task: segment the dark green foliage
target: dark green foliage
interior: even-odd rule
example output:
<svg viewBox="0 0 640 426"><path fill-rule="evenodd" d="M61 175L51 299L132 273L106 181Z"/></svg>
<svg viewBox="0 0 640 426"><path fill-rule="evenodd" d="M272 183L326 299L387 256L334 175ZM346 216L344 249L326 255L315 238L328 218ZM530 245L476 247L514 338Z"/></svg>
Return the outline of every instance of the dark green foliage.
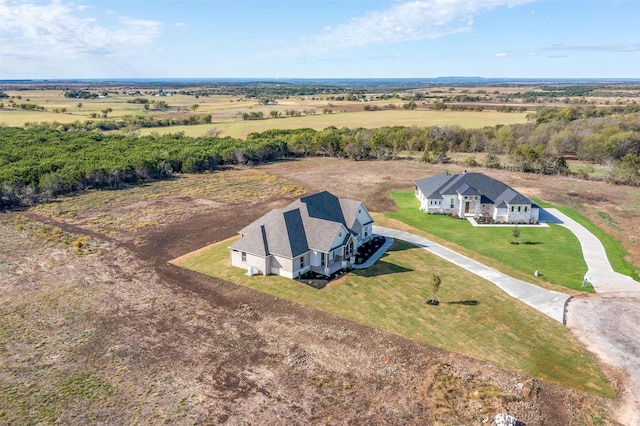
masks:
<svg viewBox="0 0 640 426"><path fill-rule="evenodd" d="M164 117L133 116L129 115L124 116L117 120L111 119L106 119L105 114L107 115L113 110L109 108L102 111L103 120L89 120L82 122L78 120L70 123L57 123L59 122L47 123L28 122L23 125L27 128L54 128L65 131L74 130L99 130L104 131L117 130L132 127L149 128L188 125L209 124L213 121L211 114L199 115L191 115L187 117L174 118Z"/></svg>
<svg viewBox="0 0 640 426"><path fill-rule="evenodd" d="M64 92L64 96L67 98L88 99L94 99L98 98L98 94L94 92L90 92L86 90L69 90Z"/></svg>
<svg viewBox="0 0 640 426"><path fill-rule="evenodd" d="M135 130L140 127L169 126L179 124L210 123L211 115L193 116L179 119L127 116L117 121L104 119L70 123L27 123L24 129L0 127L0 207L28 204L60 194L92 188L116 188L142 180L167 178L174 173L211 171L224 164L238 164L249 165L274 160L288 156L327 156L349 158L353 160L393 159L406 152L431 163L447 163L451 152L488 152L484 166L547 174L570 174L565 157L570 154L584 160L609 164L605 178L608 182L640 185L640 113L582 118L591 109L565 108L560 110L548 109L538 110L536 121L526 124L467 129L456 126L357 128L353 129L330 127L320 131L306 128L291 130L272 130L250 134L246 140L211 137L192 138L179 134L137 137ZM120 130L119 134L106 134L93 130ZM498 155L506 155L508 160L502 165Z"/></svg>
<svg viewBox="0 0 640 426"><path fill-rule="evenodd" d="M78 131L66 132L48 128L31 128L25 129L0 127L0 208L33 203L60 194L94 188L114 189L143 180L168 178L174 173L213 171L221 164L251 164L275 160L288 154L287 143L261 138L256 138L244 141L231 138L192 138L177 134L141 137Z"/></svg>

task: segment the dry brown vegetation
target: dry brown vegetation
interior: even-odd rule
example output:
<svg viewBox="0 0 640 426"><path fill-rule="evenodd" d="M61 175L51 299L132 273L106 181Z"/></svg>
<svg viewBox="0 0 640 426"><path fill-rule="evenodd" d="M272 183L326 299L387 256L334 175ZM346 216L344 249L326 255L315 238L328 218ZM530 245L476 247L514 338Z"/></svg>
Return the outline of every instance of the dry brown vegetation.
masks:
<svg viewBox="0 0 640 426"><path fill-rule="evenodd" d="M25 212L2 213L0 219L0 422L7 424L50 423L171 424L479 424L506 410L528 425L568 425L617 424L613 418L617 402L566 389L304 307L169 265L167 261L203 246L224 239L271 208L284 205L302 193L326 189L343 196L362 199L373 212L393 209L389 189L410 187L413 179L457 167L427 165L419 162L355 162L333 159L311 159L267 165L257 168L184 177L120 191L98 191L61 199ZM640 199L637 190L569 179L487 171L531 196L553 202L572 204L623 242L636 266L640 253L631 231L639 226ZM606 369L613 384L622 389L615 370ZM78 251L74 241L81 241L86 251Z"/></svg>

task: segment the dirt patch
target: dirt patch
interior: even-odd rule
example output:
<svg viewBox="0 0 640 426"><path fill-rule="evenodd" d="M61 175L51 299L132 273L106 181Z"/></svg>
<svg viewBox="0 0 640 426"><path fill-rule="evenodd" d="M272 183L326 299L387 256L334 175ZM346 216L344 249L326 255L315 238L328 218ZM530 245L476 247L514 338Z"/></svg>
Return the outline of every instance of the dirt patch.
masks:
<svg viewBox="0 0 640 426"><path fill-rule="evenodd" d="M7 214L2 216L0 251L7 259L0 287L0 392L0 423L105 423L352 424L476 424L489 421L497 412L509 412L525 424L538 425L614 423L608 416L609 400L562 388L470 358L425 345L168 264L171 259L235 235L238 230L272 208L286 206L292 198L279 196L214 203L191 196L172 194L134 205L122 203L85 209L72 216L51 214L45 217L29 214L29 219L108 243L100 253L80 256L68 250L52 256L59 247L18 229ZM303 185L309 193L325 188L343 196L362 199L371 210L387 210L392 202L387 192L390 188L410 188L413 179L453 168L413 162L363 163L319 159L262 167ZM150 221L149 226L135 226L139 208L151 214L156 208L168 214ZM119 223L102 222L105 217L121 218Z"/></svg>
<svg viewBox="0 0 640 426"><path fill-rule="evenodd" d="M582 194L574 192L570 192L566 194L570 197L576 198L581 201L585 201L591 203L599 203L608 202L608 199L604 197L595 195L587 194Z"/></svg>

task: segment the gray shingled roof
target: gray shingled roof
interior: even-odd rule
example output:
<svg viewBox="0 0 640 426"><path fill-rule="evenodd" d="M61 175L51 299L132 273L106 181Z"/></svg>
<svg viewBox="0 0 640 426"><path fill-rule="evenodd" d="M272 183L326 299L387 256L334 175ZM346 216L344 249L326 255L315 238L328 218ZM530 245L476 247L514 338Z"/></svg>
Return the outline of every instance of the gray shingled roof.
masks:
<svg viewBox="0 0 640 426"><path fill-rule="evenodd" d="M335 248L332 244L337 233L344 227L346 231L340 245L344 244L349 236L348 232L360 232L361 228L356 221L357 211L362 205L359 201L341 199L328 192L324 191L295 201L283 209L273 210L238 232L244 237L232 244L229 248L262 256L273 254L294 258L312 249L327 252Z"/></svg>
<svg viewBox="0 0 640 426"><path fill-rule="evenodd" d="M442 195L439 191L439 189L446 185L450 181L455 179L457 175L451 175L446 173L443 174L425 178L415 181L415 183L425 196L429 199L441 199Z"/></svg>
<svg viewBox="0 0 640 426"><path fill-rule="evenodd" d="M481 173L465 173L455 175L443 174L425 178L415 181L416 185L428 199L441 199L443 195L455 195L459 194L470 195L482 195L482 202L499 205L504 202L510 204L532 204L531 200L524 196L507 185L499 181Z"/></svg>

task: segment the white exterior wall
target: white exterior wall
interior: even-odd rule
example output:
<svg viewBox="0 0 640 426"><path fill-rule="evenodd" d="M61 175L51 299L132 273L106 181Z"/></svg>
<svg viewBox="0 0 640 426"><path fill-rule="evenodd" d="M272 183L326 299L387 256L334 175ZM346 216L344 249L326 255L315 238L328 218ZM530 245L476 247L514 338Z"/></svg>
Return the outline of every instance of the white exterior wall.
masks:
<svg viewBox="0 0 640 426"><path fill-rule="evenodd" d="M508 208L508 222L522 222L529 223L531 220L531 205L529 204L523 205L519 205L510 205Z"/></svg>
<svg viewBox="0 0 640 426"><path fill-rule="evenodd" d="M372 224L369 224L362 227L362 238L363 242L368 242L366 241L370 240L372 233Z"/></svg>
<svg viewBox="0 0 640 426"><path fill-rule="evenodd" d="M292 260L293 268L293 272L292 277L295 278L307 272L311 269L310 258L311 260L311 252L308 252L298 257L293 259ZM300 260L302 257L304 260L304 265L301 269L300 264Z"/></svg>
<svg viewBox="0 0 640 426"><path fill-rule="evenodd" d="M539 217L540 209L537 207L532 207L531 210L531 221L534 222L539 222Z"/></svg>
<svg viewBox="0 0 640 426"><path fill-rule="evenodd" d="M272 255L272 268L271 273L276 274L289 278L293 278L293 264L292 259L280 256ZM277 265L277 268L274 267Z"/></svg>
<svg viewBox="0 0 640 426"><path fill-rule="evenodd" d="M505 223L507 220L507 208L495 208L492 216L495 221L498 222L504 221Z"/></svg>
<svg viewBox="0 0 640 426"><path fill-rule="evenodd" d="M271 273L270 260L269 256L266 258L248 253L246 253L246 261L242 261L242 252L235 250L231 250L230 256L231 260L231 265L244 269L248 271L250 266L254 268L254 274L261 274L266 275Z"/></svg>
<svg viewBox="0 0 640 426"><path fill-rule="evenodd" d="M331 245L331 247L335 247L341 245L345 238L348 232L345 227L341 225L340 229L339 227L339 231L334 237L334 239Z"/></svg>
<svg viewBox="0 0 640 426"><path fill-rule="evenodd" d="M362 203L359 207L358 209L358 213L356 214L356 218L360 224L370 223L373 220L371 216Z"/></svg>
<svg viewBox="0 0 640 426"><path fill-rule="evenodd" d="M443 208L446 213L451 213L455 212L458 206L457 197L453 196L448 196L450 197L445 197L443 200ZM452 200L453 202L453 207L451 207L452 205Z"/></svg>
<svg viewBox="0 0 640 426"><path fill-rule="evenodd" d="M462 196L458 196L458 204L459 202L458 210L458 214L460 217L469 216L480 216L480 196L464 196L460 195ZM469 211L465 213L467 201L469 204Z"/></svg>
<svg viewBox="0 0 640 426"><path fill-rule="evenodd" d="M443 211L443 201L442 199L432 200L434 199L430 199L425 201L425 210L429 213L442 213Z"/></svg>
<svg viewBox="0 0 640 426"><path fill-rule="evenodd" d="M416 196L421 203L420 208L428 213L439 213L450 214L458 211L460 204L458 201L456 196L446 196L441 199L427 199L421 191L417 189ZM453 207L451 207L451 202L453 199Z"/></svg>
<svg viewBox="0 0 640 426"><path fill-rule="evenodd" d="M416 189L416 196L420 202L420 209L422 210L426 210L426 205L427 201L425 197L425 196L420 189Z"/></svg>

